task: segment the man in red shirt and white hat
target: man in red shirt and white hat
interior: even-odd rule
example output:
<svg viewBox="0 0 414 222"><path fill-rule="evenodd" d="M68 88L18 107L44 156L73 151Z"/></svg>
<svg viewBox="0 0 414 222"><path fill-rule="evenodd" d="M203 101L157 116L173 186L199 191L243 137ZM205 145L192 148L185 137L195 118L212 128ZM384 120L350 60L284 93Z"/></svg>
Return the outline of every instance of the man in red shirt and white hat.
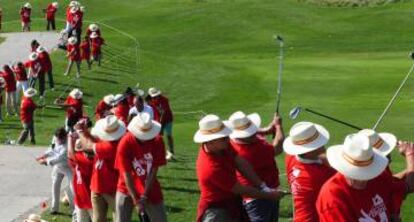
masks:
<svg viewBox="0 0 414 222"><path fill-rule="evenodd" d="M41 72L44 76L47 73L48 78L49 86L52 91L54 91L54 86L53 75L52 71L53 69L51 60L49 54L46 49L42 46L39 46L37 49L38 58L41 65ZM43 82L45 79L46 78L43 78Z"/></svg>
<svg viewBox="0 0 414 222"><path fill-rule="evenodd" d="M149 99L148 104L153 108L154 114L154 119L162 124L161 135L167 134L167 141L169 152L167 149L167 160L174 159L174 146L172 133L173 117L173 113L171 108L169 102L168 98L163 95L159 89L152 87L148 90Z"/></svg>
<svg viewBox="0 0 414 222"><path fill-rule="evenodd" d="M109 114L112 112L110 112L113 107L114 95L110 94L105 96L104 96L102 100L99 101L96 107L95 112L95 119L98 120L103 118Z"/></svg>
<svg viewBox="0 0 414 222"><path fill-rule="evenodd" d="M275 156L279 155L282 151L282 144L284 139L283 130L279 121L279 117L277 115L273 121L274 135L273 143L269 144L265 139L257 134L260 128L261 122L260 116L256 113L247 115L240 111L231 114L229 120L224 122L233 132L229 135L231 145L237 155L249 162L253 168L254 171L263 182L261 186L263 190L277 190L280 184L279 179L279 172L275 160ZM253 199L243 195L243 204L251 222L268 221L278 221L279 213L279 202L274 200L260 199ZM241 172L237 171L237 177L239 184L246 186L254 186Z"/></svg>
<svg viewBox="0 0 414 222"><path fill-rule="evenodd" d="M391 177L381 175L388 165L388 159L371 146L369 139L366 135L357 134L351 138L346 140L344 144L330 147L327 151L327 158L331 166L338 171L335 175L324 184L319 194L316 206L319 216L321 222L334 221L344 222L347 221L390 221L394 216L395 199L403 200L407 194L414 191L414 144L404 142L400 144L400 152L405 156L406 162L406 169L405 180L396 180Z"/></svg>
<svg viewBox="0 0 414 222"><path fill-rule="evenodd" d="M9 116L14 115L18 115L18 107L16 89L16 80L13 72L9 65L4 65L3 68L3 72L0 72L0 76L4 78L5 82L6 102L7 113Z"/></svg>
<svg viewBox="0 0 414 222"><path fill-rule="evenodd" d="M229 136L233 131L223 123L218 116L210 114L201 119L199 123L199 129L194 136L194 141L200 144L200 149L196 165L196 170L201 194L198 207L197 218L197 222L210 221L241 221L242 216L239 195L255 199L265 199L277 201L287 193L277 190L266 189L262 180L256 174L249 163L245 160L237 155L231 147ZM251 182L252 186L246 186L242 185L237 181L236 170L240 171L247 179Z"/></svg>
<svg viewBox="0 0 414 222"><path fill-rule="evenodd" d="M102 54L102 50L101 48L105 43L104 39L96 32L92 32L91 36L90 34L91 48L93 61L98 62L98 66L102 65L101 64Z"/></svg>
<svg viewBox="0 0 414 222"><path fill-rule="evenodd" d="M80 4L77 4L77 5L70 8L69 13L68 20L70 28L69 33L69 37L75 36L78 42L82 41L81 40L81 36L83 20L83 12L82 12Z"/></svg>
<svg viewBox="0 0 414 222"><path fill-rule="evenodd" d="M31 15L31 4L27 2L27 3L24 4L20 11L21 22L22 26L22 30L23 32L28 31L30 31Z"/></svg>
<svg viewBox="0 0 414 222"><path fill-rule="evenodd" d="M3 101L3 93L5 86L5 81L3 77L0 77L0 123L3 122L2 114L2 110L1 112L2 109Z"/></svg>
<svg viewBox="0 0 414 222"><path fill-rule="evenodd" d="M93 222L103 222L107 221L107 213L110 208L114 213L115 200L115 196L118 178L118 171L114 169L117 148L119 141L126 132L126 128L123 122L119 120L113 115L110 115L96 122L90 133L87 130L86 124L79 122L75 127L76 130L80 137L81 143L81 147L80 151L87 151L95 153L94 165L91 182L91 195L93 211Z"/></svg>
<svg viewBox="0 0 414 222"><path fill-rule="evenodd" d="M29 55L29 60L28 65L29 69L28 74L29 79L28 82L29 87L30 87L34 88L37 80L41 74L42 68L41 64L38 58L38 54L35 52L34 52ZM43 86L43 91L44 89L44 84ZM39 88L41 88L40 85Z"/></svg>
<svg viewBox="0 0 414 222"><path fill-rule="evenodd" d="M74 63L76 64L77 72L76 77L79 78L80 78L81 68L81 58L80 49L77 38L75 37L71 37L68 39L67 52L68 62L68 66L66 71L64 74L65 76L69 74L71 71L72 67Z"/></svg>
<svg viewBox="0 0 414 222"><path fill-rule="evenodd" d="M22 145L25 141L28 135L30 136L30 141L33 146L36 143L35 140L34 119L33 121L34 111L38 108L42 108L43 106L44 105L40 106L36 105L32 99L32 97L36 95L37 91L33 88L28 88L24 93L24 95L21 102L20 117L21 122L23 127L23 129L17 141L17 144Z"/></svg>
<svg viewBox="0 0 414 222"><path fill-rule="evenodd" d="M161 129L161 124L151 119L148 113L141 113L134 117L128 127L128 132L121 140L119 144L115 166L120 171L120 176L117 188L116 201L117 217L116 221L130 222L134 206L138 215L142 215L146 211L151 221L166 222L167 218L160 184L157 179L158 168L166 164L164 143L159 133Z"/></svg>
<svg viewBox="0 0 414 222"><path fill-rule="evenodd" d="M325 153L325 146L328 142L330 137L329 133L323 126L309 122L299 122L292 126L289 135L284 142L284 150L286 154L285 162L287 178L292 192L294 209L293 218L293 222L318 222L319 220L315 205L319 192L323 184L332 176L337 172L327 164L323 157Z"/></svg>
<svg viewBox="0 0 414 222"><path fill-rule="evenodd" d="M46 17L47 23L46 30L50 31L48 30L51 30L49 29L56 30L55 21L55 15L57 11L58 7L58 2L51 2L44 11L46 13Z"/></svg>
<svg viewBox="0 0 414 222"><path fill-rule="evenodd" d="M82 98L83 96L83 92L77 88L74 88L69 94L65 101L64 101L60 98L56 99L55 104L62 107L66 109L66 121L65 119L66 130L72 132L73 130L74 125L83 117L83 102Z"/></svg>
<svg viewBox="0 0 414 222"><path fill-rule="evenodd" d="M101 32L99 26L97 24L93 23L89 25L87 31L86 29L86 33L85 37L89 39L92 33L95 32L96 32L98 36L101 36Z"/></svg>

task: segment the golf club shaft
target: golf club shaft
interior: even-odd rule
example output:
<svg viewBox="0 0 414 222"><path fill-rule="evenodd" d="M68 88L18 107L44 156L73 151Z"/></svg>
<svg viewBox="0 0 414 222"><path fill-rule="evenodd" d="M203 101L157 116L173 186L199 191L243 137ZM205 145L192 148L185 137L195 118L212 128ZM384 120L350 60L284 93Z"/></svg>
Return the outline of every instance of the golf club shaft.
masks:
<svg viewBox="0 0 414 222"><path fill-rule="evenodd" d="M315 111L307 108L304 109L304 110L310 113L312 113L316 115L324 117L331 120L342 124L358 130L362 130L362 128L349 123L343 121L326 115Z"/></svg>
<svg viewBox="0 0 414 222"><path fill-rule="evenodd" d="M284 52L283 47L284 45L283 40L282 38L278 36L277 41L279 41L280 49L279 63L278 76L278 81L277 98L276 109L276 113L279 113L279 110L281 98L282 82L283 63L283 58Z"/></svg>
<svg viewBox="0 0 414 222"><path fill-rule="evenodd" d="M413 72L414 68L414 64L413 64L410 69L409 71L403 80L395 93L388 104L379 118L373 127L374 131L376 129L383 119L395 101L401 90L405 84L412 72Z"/></svg>

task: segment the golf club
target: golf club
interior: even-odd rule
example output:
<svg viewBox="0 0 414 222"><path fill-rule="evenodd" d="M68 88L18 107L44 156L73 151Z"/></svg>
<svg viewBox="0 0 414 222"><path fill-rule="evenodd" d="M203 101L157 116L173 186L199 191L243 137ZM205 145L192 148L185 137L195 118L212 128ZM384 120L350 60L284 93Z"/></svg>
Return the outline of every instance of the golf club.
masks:
<svg viewBox="0 0 414 222"><path fill-rule="evenodd" d="M414 69L414 62L409 71L404 78L396 91L388 104L373 127L374 131L376 129L383 119L395 101L401 90L410 76ZM414 51L409 54L410 58L414 60Z"/></svg>
<svg viewBox="0 0 414 222"><path fill-rule="evenodd" d="M307 108L303 108L298 106L299 107L294 107L289 113L289 118L294 119L295 119L298 117L302 110L328 119L342 124L358 130L362 130L362 128L349 123L343 121L335 118L318 112Z"/></svg>
<svg viewBox="0 0 414 222"><path fill-rule="evenodd" d="M278 85L277 94L276 109L276 113L279 113L280 101L281 101L282 85L282 81L283 63L283 56L284 52L283 49L284 45L284 41L282 37L278 35L274 36L275 40L279 43L280 51L279 61L278 78Z"/></svg>

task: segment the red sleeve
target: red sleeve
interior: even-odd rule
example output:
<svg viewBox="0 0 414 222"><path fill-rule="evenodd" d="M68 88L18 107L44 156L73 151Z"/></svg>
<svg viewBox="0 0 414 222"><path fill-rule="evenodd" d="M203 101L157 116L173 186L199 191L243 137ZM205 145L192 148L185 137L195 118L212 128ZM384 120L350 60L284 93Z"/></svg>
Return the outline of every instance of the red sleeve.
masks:
<svg viewBox="0 0 414 222"><path fill-rule="evenodd" d="M96 144L95 142L94 148L95 154L100 158L109 158L113 155L113 151L114 151L111 143L107 142L97 142Z"/></svg>
<svg viewBox="0 0 414 222"><path fill-rule="evenodd" d="M156 143L153 150L152 151L153 158L153 163L154 167L159 167L165 165L166 165L167 162L165 156L166 156L165 147L164 143L161 137L157 137L155 143Z"/></svg>
<svg viewBox="0 0 414 222"><path fill-rule="evenodd" d="M128 136L127 136L123 138L122 138L119 144L118 143L118 148L116 156L115 164L115 168L119 170L120 174L125 173L123 172L128 172L132 171L133 167L132 166L132 153L129 151L132 149L128 149L129 145L128 141Z"/></svg>

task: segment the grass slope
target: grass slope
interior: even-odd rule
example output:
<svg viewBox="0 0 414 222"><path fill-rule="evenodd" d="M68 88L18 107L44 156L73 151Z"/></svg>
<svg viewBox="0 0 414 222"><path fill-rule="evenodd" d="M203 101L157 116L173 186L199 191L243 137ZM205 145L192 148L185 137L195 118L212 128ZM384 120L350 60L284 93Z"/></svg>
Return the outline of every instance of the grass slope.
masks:
<svg viewBox="0 0 414 222"><path fill-rule="evenodd" d="M285 68L284 73L282 110L286 131L294 122L286 117L292 106L301 105L346 120L362 127L372 127L412 63L406 56L412 48L414 30L408 29L414 22L409 17L414 7L412 1L372 8L319 8L313 5L301 4L294 0L262 0L253 2L245 0L223 1L192 1L188 0L160 1L125 0L121 1L99 0L90 0L83 2L86 6L86 19L94 21L100 21L116 27L138 38L142 48L139 74L134 73L134 53L128 51L125 58L115 60L112 53L122 53L131 48L133 42L107 29L102 30L111 48L107 47L106 58L114 61L83 75L81 86L86 93L85 100L90 106L88 113L93 114L92 107L99 98L109 92L118 92L139 81L145 88L156 84L169 96L174 110L180 112L199 110L216 113L226 119L233 111L259 112L266 123L273 114L276 89L278 47L272 39L273 33L281 34L286 40ZM169 164L161 170L160 176L170 221L190 221L195 219L198 191L194 168L198 148L192 141L192 136L197 127L197 115L177 115L174 127L176 148L180 161ZM410 118L414 106L411 99L414 86L410 79L379 130L394 132L401 139L412 139L411 131L414 120ZM47 144L53 129L63 124L64 112L52 109L37 112L36 123L38 143ZM326 126L331 132L331 144L341 143L345 135L354 131L345 127L311 115L305 113L298 119L318 122ZM59 84L56 91L47 94L48 103L62 93L70 80L62 75L66 62L61 51L53 55L56 79ZM17 137L20 127L18 120L11 118L0 125L0 140L4 140L7 134ZM17 20L17 10L22 1L8 1L2 5L6 20ZM408 197L403 208L403 219L407 220L414 211L411 207L414 202L412 197ZM287 198L282 204L282 221L287 221L292 212L290 202ZM395 171L405 166L396 154L392 166ZM283 156L277 158L280 171L284 172ZM45 5L47 1L32 1L32 5ZM18 23L13 23L15 27L6 27L9 31L18 30ZM35 28L43 28L44 23L34 23ZM40 18L40 10L34 9L35 16ZM281 176L285 187L286 178ZM64 14L61 8L60 17Z"/></svg>

